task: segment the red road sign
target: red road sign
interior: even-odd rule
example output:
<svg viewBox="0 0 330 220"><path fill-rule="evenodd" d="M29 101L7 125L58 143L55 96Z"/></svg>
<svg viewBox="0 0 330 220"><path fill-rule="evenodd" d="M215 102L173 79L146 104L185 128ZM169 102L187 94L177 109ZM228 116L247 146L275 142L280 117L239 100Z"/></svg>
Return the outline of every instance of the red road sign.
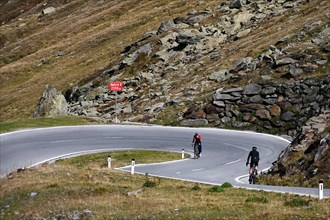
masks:
<svg viewBox="0 0 330 220"><path fill-rule="evenodd" d="M123 89L123 83L121 82L111 82L110 81L109 86L110 91L122 91Z"/></svg>

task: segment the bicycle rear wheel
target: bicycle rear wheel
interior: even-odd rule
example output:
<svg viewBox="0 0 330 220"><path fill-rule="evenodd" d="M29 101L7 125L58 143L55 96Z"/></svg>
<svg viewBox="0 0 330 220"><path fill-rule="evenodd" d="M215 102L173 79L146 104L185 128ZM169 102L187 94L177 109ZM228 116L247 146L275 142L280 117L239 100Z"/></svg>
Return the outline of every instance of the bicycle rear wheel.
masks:
<svg viewBox="0 0 330 220"><path fill-rule="evenodd" d="M254 185L256 183L257 171L255 170L253 170L252 177L252 181Z"/></svg>

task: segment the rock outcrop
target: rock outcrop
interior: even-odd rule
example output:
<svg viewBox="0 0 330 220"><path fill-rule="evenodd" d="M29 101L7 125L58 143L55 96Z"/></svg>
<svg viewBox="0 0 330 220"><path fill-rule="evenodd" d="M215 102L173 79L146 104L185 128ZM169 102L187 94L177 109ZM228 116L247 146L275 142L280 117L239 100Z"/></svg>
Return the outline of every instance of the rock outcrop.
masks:
<svg viewBox="0 0 330 220"><path fill-rule="evenodd" d="M295 180L300 185L313 186L317 186L319 180L322 179L328 187L330 183L330 133L330 111L326 111L318 116L313 117L308 120L304 126L302 126L300 132L290 145L279 155L278 160L274 162L267 175L275 176L278 175L283 179L284 179L283 184L287 184L286 178L290 178Z"/></svg>
<svg viewBox="0 0 330 220"><path fill-rule="evenodd" d="M68 115L68 104L64 96L61 92L57 91L56 88L50 85L46 85L44 92L37 105L33 114L33 117L49 117L60 116L64 116Z"/></svg>

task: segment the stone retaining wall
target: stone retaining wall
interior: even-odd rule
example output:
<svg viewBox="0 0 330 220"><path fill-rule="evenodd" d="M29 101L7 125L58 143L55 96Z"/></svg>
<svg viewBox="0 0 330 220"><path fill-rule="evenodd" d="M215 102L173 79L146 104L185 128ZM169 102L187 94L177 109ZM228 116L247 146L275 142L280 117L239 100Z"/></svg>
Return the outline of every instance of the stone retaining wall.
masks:
<svg viewBox="0 0 330 220"><path fill-rule="evenodd" d="M310 79L295 81L288 81L282 84L250 84L246 86L232 89L225 89L221 88L216 91L213 97L213 105L216 106L220 120L220 124L225 125L229 123L235 127L250 126L254 124L269 129L275 128L281 130L282 126L290 130L302 126L307 119L329 108L330 102L330 77L320 80L314 79Z"/></svg>

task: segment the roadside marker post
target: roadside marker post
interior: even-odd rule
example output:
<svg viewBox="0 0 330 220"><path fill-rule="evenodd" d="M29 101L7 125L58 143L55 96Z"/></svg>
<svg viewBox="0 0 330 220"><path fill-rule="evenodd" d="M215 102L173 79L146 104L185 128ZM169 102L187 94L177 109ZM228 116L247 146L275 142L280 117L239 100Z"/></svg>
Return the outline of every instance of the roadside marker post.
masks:
<svg viewBox="0 0 330 220"><path fill-rule="evenodd" d="M117 90L115 93L115 123L117 124L118 123L117 112Z"/></svg>
<svg viewBox="0 0 330 220"><path fill-rule="evenodd" d="M184 149L182 149L182 159L184 159Z"/></svg>
<svg viewBox="0 0 330 220"><path fill-rule="evenodd" d="M108 164L108 168L112 169L111 168L111 164L112 160L110 154L107 159Z"/></svg>
<svg viewBox="0 0 330 220"><path fill-rule="evenodd" d="M121 82L110 82L109 85L109 90L111 91L115 91L115 118L116 116L115 121L115 123L118 123L117 112L117 95L118 91L123 91L123 83Z"/></svg>
<svg viewBox="0 0 330 220"><path fill-rule="evenodd" d="M323 180L320 180L319 183L319 200L322 200L323 198Z"/></svg>
<svg viewBox="0 0 330 220"><path fill-rule="evenodd" d="M132 176L134 174L135 170L135 159L132 159L131 172Z"/></svg>

